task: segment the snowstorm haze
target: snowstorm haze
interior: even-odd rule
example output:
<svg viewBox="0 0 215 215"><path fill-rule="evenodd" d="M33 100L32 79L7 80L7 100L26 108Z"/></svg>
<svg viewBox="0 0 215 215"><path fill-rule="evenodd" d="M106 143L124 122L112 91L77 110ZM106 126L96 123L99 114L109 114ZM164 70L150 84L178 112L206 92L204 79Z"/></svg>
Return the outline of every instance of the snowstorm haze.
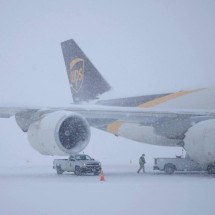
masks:
<svg viewBox="0 0 215 215"><path fill-rule="evenodd" d="M104 98L134 96L155 93L169 93L177 91L208 87L215 87L215 1L211 0L116 0L101 1L97 0L31 0L0 0L0 106L9 105L13 107L18 105L59 106L66 106L73 102L60 43L73 38L83 51L112 87L112 91L101 96ZM68 173L58 176L53 168L53 160L57 156L44 156L32 148L27 139L27 135L18 127L13 115L10 119L0 118L0 214L29 214L33 215L48 214L56 215L63 214L88 214L128 215L132 214L169 215L214 215L214 201L215 185L214 176L201 173L190 174L186 173L177 173L171 176L153 171L154 158L163 157L174 157L178 155L185 155L181 147L165 147L144 144L120 137L92 128L90 142L83 152L101 162L106 180L101 182L99 176L78 176ZM146 163L146 174L136 174L139 167L139 156L145 153Z"/></svg>
<svg viewBox="0 0 215 215"><path fill-rule="evenodd" d="M93 63L110 84L114 90L109 94L115 96L138 95L150 93L160 93L186 89L215 86L214 70L215 66L215 1L170 1L58 1L21 1L0 1L0 72L1 76L0 93L1 103L8 104L66 105L72 102L65 66L60 47L60 42L73 38L79 45Z"/></svg>

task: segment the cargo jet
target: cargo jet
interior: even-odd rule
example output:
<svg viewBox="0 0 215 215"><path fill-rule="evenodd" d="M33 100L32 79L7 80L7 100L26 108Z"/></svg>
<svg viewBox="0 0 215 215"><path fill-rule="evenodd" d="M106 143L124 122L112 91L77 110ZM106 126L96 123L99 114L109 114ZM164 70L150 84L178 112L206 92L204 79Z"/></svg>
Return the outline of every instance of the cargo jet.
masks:
<svg viewBox="0 0 215 215"><path fill-rule="evenodd" d="M215 89L198 89L161 94L122 98L107 100L99 100L98 98L104 93L110 90L110 86L79 47L74 40L69 40L61 43L63 53L68 77L73 98L73 104L66 107L0 107L0 118L7 118L14 116L19 127L27 134L29 142L33 148L42 154L47 155L69 155L78 153L84 149L88 144L90 140L90 126L110 133L114 135L123 137L140 142L163 146L180 146L185 149L190 158L207 167L211 171L215 172Z"/></svg>

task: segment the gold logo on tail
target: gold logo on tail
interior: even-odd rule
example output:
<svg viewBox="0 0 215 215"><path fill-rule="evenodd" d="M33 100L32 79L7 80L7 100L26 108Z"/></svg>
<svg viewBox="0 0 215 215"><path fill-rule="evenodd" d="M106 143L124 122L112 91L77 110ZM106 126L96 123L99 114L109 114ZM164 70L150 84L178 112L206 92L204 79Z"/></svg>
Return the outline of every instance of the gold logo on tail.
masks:
<svg viewBox="0 0 215 215"><path fill-rule="evenodd" d="M70 80L71 88L77 93L81 88L83 83L84 77L84 60L80 58L76 58L72 60L70 64Z"/></svg>

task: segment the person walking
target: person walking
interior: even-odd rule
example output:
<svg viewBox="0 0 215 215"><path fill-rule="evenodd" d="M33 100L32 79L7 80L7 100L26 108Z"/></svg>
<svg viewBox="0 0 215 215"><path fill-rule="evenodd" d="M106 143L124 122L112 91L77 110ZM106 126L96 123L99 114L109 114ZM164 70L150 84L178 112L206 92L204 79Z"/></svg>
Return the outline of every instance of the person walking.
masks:
<svg viewBox="0 0 215 215"><path fill-rule="evenodd" d="M146 162L145 161L145 154L142 154L140 158L139 159L139 163L140 167L137 172L138 174L142 169L144 174L145 172L145 166L144 166Z"/></svg>

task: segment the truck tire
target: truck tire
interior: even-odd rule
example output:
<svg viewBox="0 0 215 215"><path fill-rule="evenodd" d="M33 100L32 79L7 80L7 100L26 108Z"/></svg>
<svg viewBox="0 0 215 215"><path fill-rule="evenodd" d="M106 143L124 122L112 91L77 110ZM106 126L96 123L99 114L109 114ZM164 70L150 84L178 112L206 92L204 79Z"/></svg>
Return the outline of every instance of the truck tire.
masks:
<svg viewBox="0 0 215 215"><path fill-rule="evenodd" d="M99 175L101 173L98 171L93 173L95 174L93 175Z"/></svg>
<svg viewBox="0 0 215 215"><path fill-rule="evenodd" d="M75 166L75 173L74 171L75 175L80 176L81 175L81 171L79 166Z"/></svg>
<svg viewBox="0 0 215 215"><path fill-rule="evenodd" d="M215 174L215 165L211 164L210 165L209 164L207 168L208 174Z"/></svg>
<svg viewBox="0 0 215 215"><path fill-rule="evenodd" d="M173 164L169 163L170 164L166 164L164 168L165 173L171 175L169 174L173 174L176 168L175 167Z"/></svg>
<svg viewBox="0 0 215 215"><path fill-rule="evenodd" d="M58 174L62 174L63 172L63 170L62 170L60 165L56 166L57 175Z"/></svg>

